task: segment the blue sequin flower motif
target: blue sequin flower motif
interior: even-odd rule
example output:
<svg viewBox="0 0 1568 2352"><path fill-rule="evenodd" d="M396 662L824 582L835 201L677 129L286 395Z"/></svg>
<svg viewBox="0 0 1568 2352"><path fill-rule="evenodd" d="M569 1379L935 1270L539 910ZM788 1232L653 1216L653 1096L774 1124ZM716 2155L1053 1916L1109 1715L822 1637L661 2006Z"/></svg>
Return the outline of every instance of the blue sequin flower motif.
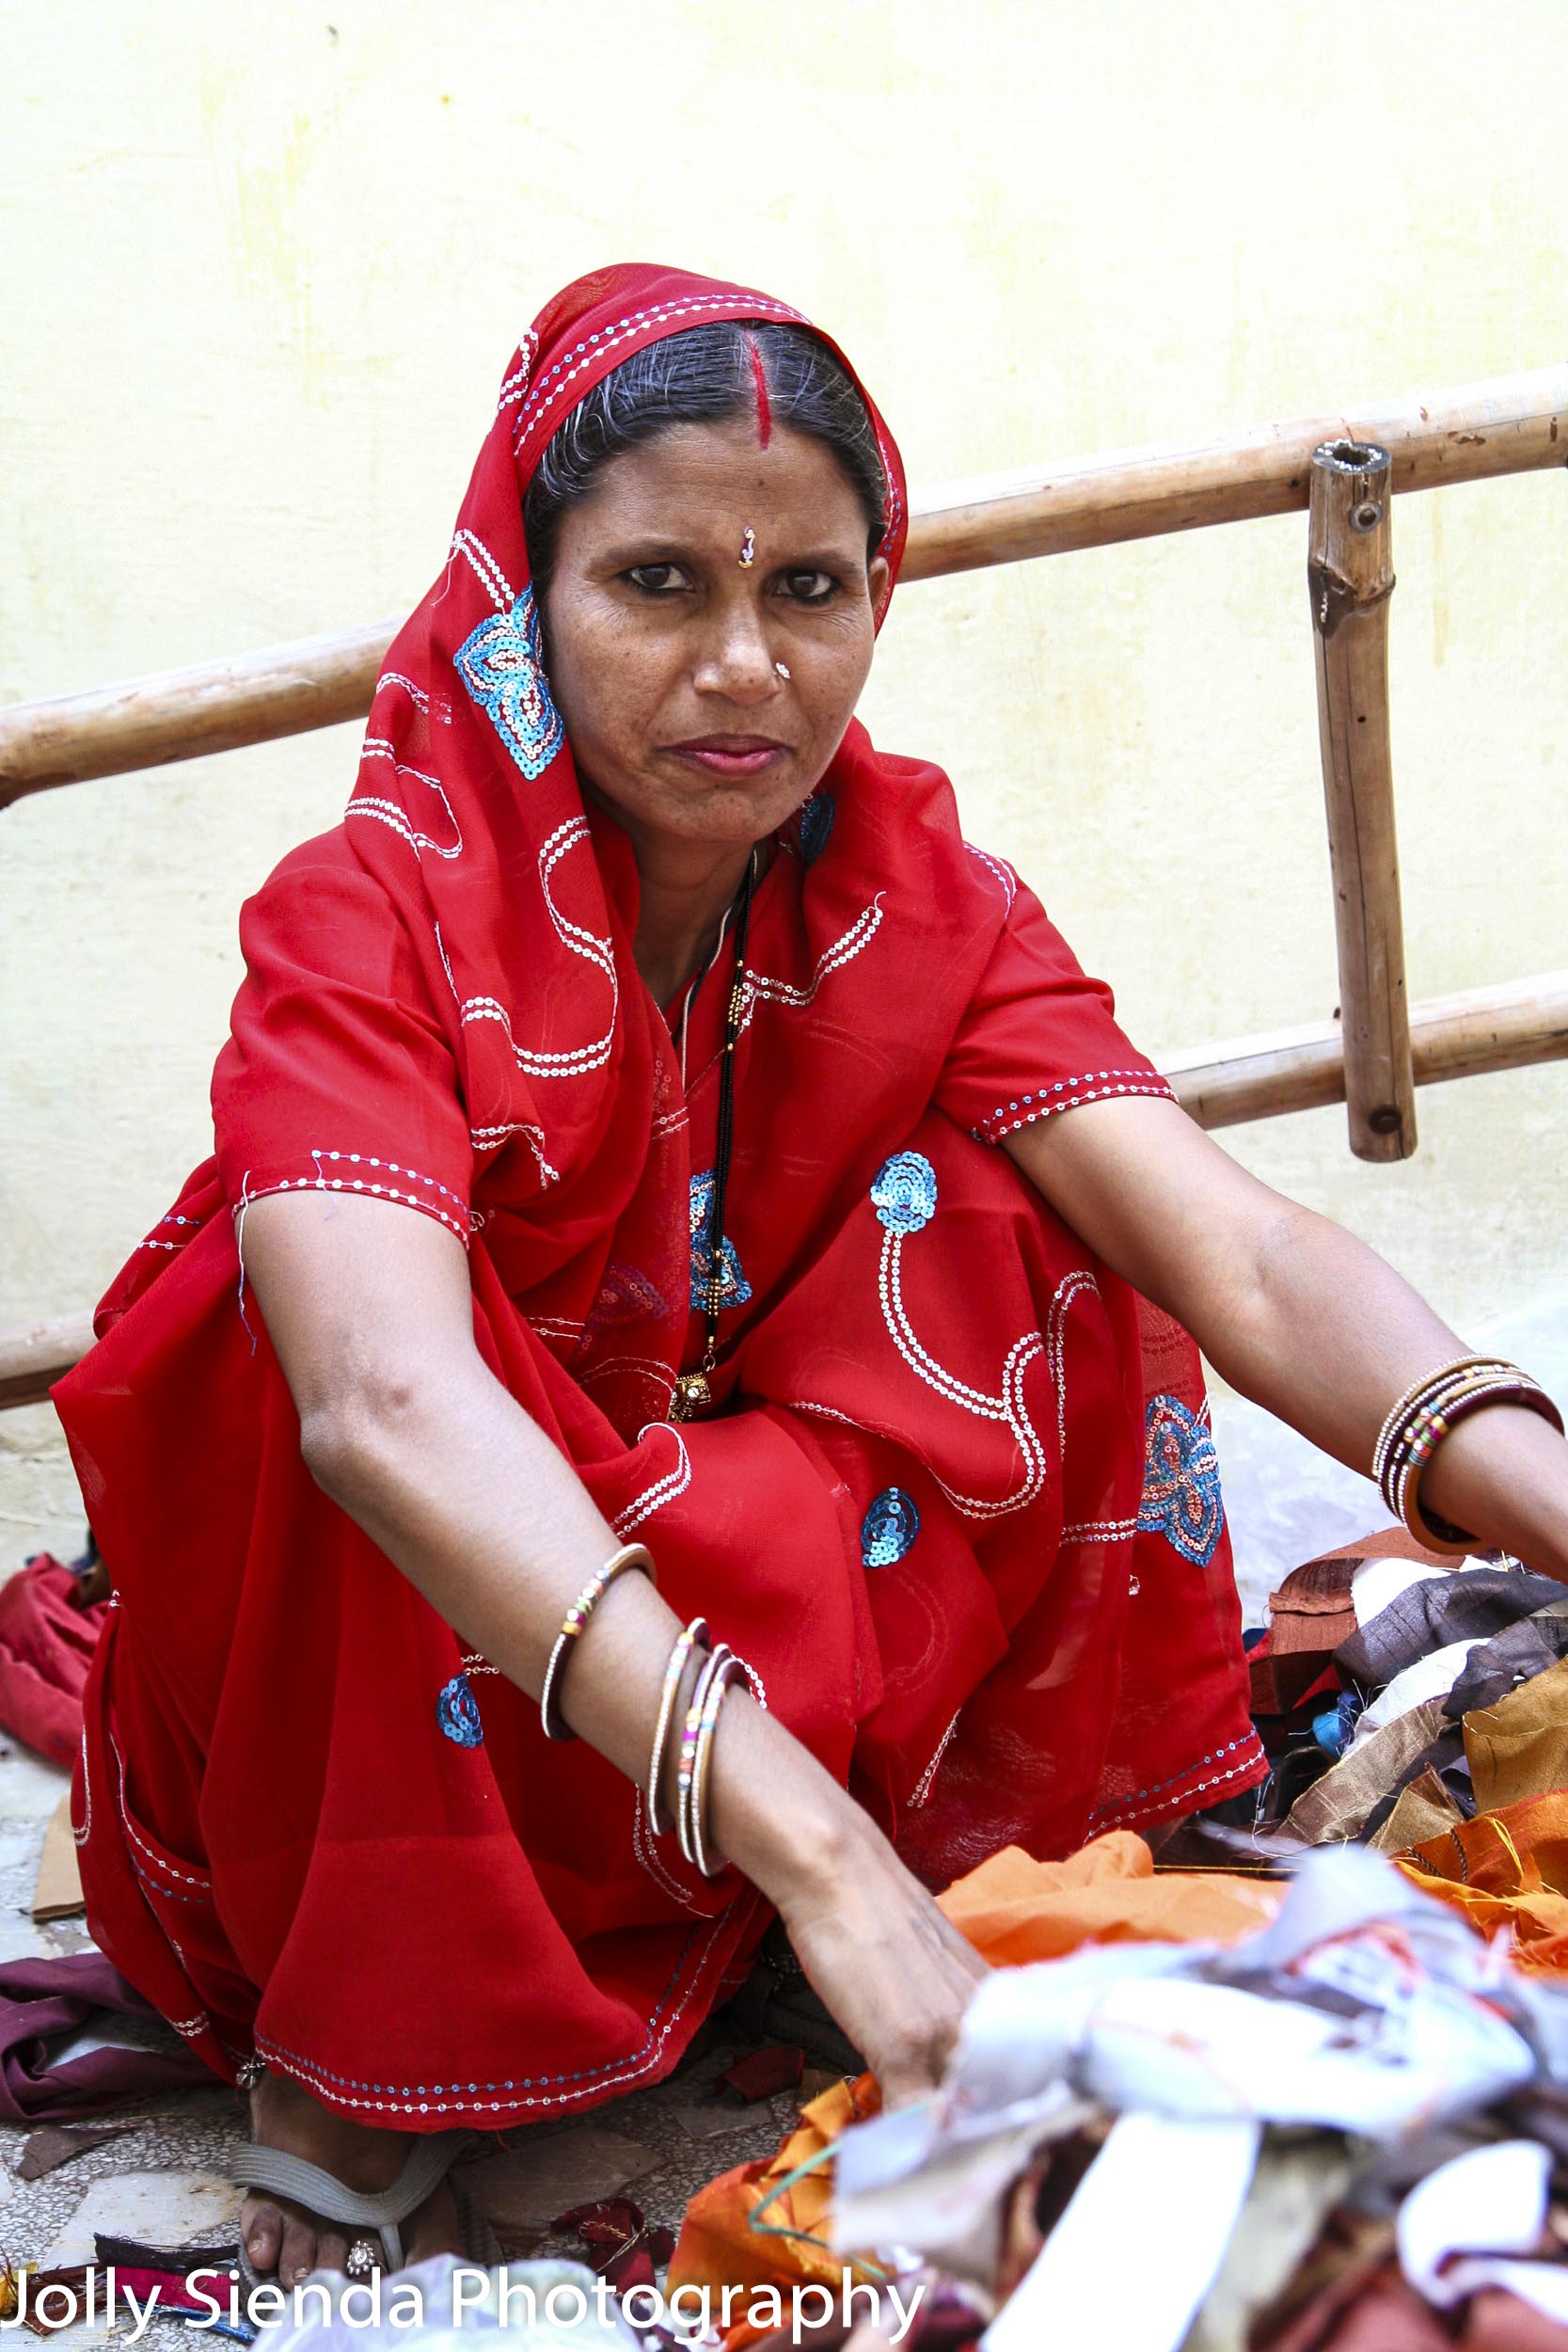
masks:
<svg viewBox="0 0 1568 2352"><path fill-rule="evenodd" d="M885 1160L869 1191L879 1222L895 1234L909 1234L922 1230L933 1217L937 1201L936 1173L929 1160L920 1152L907 1150Z"/></svg>
<svg viewBox="0 0 1568 2352"><path fill-rule="evenodd" d="M865 1514L862 1526L863 1564L867 1569L889 1565L902 1559L909 1551L920 1531L920 1516L912 1496L896 1486L888 1487L874 1498Z"/></svg>
<svg viewBox="0 0 1568 2352"><path fill-rule="evenodd" d="M496 614L479 625L457 650L454 663L472 699L488 714L523 774L531 781L541 775L562 746L564 732L543 666L541 626L532 589L526 589L508 612Z"/></svg>
<svg viewBox="0 0 1568 2352"><path fill-rule="evenodd" d="M689 1197L690 1254L690 1303L693 1310L705 1312L708 1303L708 1284L711 1265L709 1237L714 1200L715 1175L712 1169L691 1176ZM745 1277L735 1247L726 1235L720 1238L720 1310L747 1303L752 1296L752 1291Z"/></svg>
<svg viewBox="0 0 1568 2352"><path fill-rule="evenodd" d="M443 1734L461 1746L471 1748L483 1743L484 1735L479 1707L467 1675L460 1672L443 1687L436 1701L436 1717Z"/></svg>
<svg viewBox="0 0 1568 2352"><path fill-rule="evenodd" d="M1217 1457L1209 1428L1176 1397L1161 1393L1149 1399L1147 1415L1144 1484L1137 1523L1141 1531L1164 1534L1180 1554L1197 1566L1207 1566L1214 1552L1225 1522Z"/></svg>
<svg viewBox="0 0 1568 2352"><path fill-rule="evenodd" d="M803 864L808 866L814 864L827 846L836 818L836 802L832 794L819 791L807 800L800 812L799 824L800 851Z"/></svg>

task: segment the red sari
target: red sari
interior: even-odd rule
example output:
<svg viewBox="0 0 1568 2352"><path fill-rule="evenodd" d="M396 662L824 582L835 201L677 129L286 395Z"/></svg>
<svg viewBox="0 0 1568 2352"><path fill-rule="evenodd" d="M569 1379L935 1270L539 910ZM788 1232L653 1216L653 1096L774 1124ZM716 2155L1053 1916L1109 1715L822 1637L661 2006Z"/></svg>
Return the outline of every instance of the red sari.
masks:
<svg viewBox="0 0 1568 2352"><path fill-rule="evenodd" d="M578 282L549 306L514 360L441 576L388 654L344 823L286 859L241 918L247 974L213 1085L216 1148L100 1307L100 1344L55 1392L116 1597L89 1685L74 1811L90 1925L106 1952L221 2074L253 2049L345 2113L414 2129L505 2124L587 2106L667 2074L714 2000L741 1976L768 1915L736 1873L704 1882L649 1830L640 1794L586 1743L547 1744L533 1703L462 1642L303 1469L296 1412L241 1271L245 1203L281 1189L363 1190L441 1222L469 1248L476 1343L486 1363L568 1457L619 1535L647 1541L673 1609L704 1615L757 1670L772 1710L850 1788L932 1883L1012 1840L1043 1856L1237 1792L1267 1769L1250 1725L1227 1542L1195 1349L1062 1226L996 1146L1013 1129L1111 1094L1168 1092L1007 865L964 842L946 778L849 730L818 790L781 834L752 906L723 1255L726 1303L713 1416L684 1426L668 1419L673 1375L699 1356L722 988L698 991L682 1061L632 960L639 882L629 837L582 798L542 668L521 522L521 490L563 413L635 346L711 318L796 318L766 296L668 272L620 268ZM885 551L895 571L906 533L902 469L879 419L892 501Z"/></svg>

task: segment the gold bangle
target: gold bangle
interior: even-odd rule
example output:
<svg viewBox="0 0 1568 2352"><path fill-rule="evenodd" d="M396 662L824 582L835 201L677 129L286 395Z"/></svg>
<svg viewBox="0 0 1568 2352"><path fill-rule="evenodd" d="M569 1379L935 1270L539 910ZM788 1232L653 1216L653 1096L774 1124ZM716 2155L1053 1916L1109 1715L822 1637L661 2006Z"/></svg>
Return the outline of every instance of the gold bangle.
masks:
<svg viewBox="0 0 1568 2352"><path fill-rule="evenodd" d="M709 1864L705 1839L713 1742L721 1708L731 1683L747 1676L744 1662L731 1651L708 1678L698 1732L689 1796L689 1826L691 1860L704 1878L715 1878L726 1866L722 1860Z"/></svg>
<svg viewBox="0 0 1568 2352"><path fill-rule="evenodd" d="M610 1584L629 1568L637 1568L657 1583L653 1559L645 1547L639 1545L626 1546L595 1571L568 1610L548 1656L540 1699L541 1722L546 1737L557 1742L576 1738L561 1711L560 1690L569 1657Z"/></svg>
<svg viewBox="0 0 1568 2352"><path fill-rule="evenodd" d="M697 1745L709 1686L734 1655L728 1645L720 1642L710 1650L702 1667L684 1720L677 1777L676 1829L683 1858L695 1866L696 1856L692 1839L692 1809Z"/></svg>
<svg viewBox="0 0 1568 2352"><path fill-rule="evenodd" d="M709 1645L709 1628L705 1617L694 1617L674 1641L667 1664L653 1742L647 1787L647 1811L650 1829L655 1836L664 1836L673 1824L661 1818L660 1791L666 1746L686 1664L693 1647Z"/></svg>

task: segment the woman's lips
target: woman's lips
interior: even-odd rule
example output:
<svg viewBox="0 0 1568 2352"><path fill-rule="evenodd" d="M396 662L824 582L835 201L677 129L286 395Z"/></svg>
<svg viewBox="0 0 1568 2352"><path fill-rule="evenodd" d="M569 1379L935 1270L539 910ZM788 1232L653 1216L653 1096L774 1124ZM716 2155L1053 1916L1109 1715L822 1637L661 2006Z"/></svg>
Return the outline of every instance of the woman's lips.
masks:
<svg viewBox="0 0 1568 2352"><path fill-rule="evenodd" d="M751 777L789 757L788 747L773 739L757 737L718 736L693 740L671 747L674 756L713 773L732 778Z"/></svg>

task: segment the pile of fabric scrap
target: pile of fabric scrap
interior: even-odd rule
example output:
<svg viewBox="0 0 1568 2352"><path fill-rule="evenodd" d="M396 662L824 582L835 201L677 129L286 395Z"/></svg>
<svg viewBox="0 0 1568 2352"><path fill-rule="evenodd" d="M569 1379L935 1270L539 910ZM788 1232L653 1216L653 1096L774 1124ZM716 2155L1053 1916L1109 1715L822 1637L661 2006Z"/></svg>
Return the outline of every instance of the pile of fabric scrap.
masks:
<svg viewBox="0 0 1568 2352"><path fill-rule="evenodd" d="M1568 1969L1568 1590L1497 1556L1458 1560L1422 1551L1400 1530L1295 1569L1273 1597L1269 1626L1251 1649L1255 1717L1275 1769L1240 1820L1237 1806L1183 1845L1255 1859L1354 1839L1396 1855L1485 1929L1511 1928L1521 1965Z"/></svg>
<svg viewBox="0 0 1568 2352"><path fill-rule="evenodd" d="M1005 1853L955 1888L943 1903L1000 1966L976 1993L942 2091L924 2104L879 2116L869 2078L818 2099L773 2161L725 2176L693 2201L670 2280L868 2278L927 2290L920 2317L943 2320L929 2341L1009 2352L1057 2343L1116 2352L1568 2352L1568 1984L1515 1964L1500 1936L1489 1942L1408 1871L1354 1844L1303 1854L1288 1885L1155 1871L1127 1837L1053 1867ZM742 2326L725 2339L733 2348L767 2340ZM901 2342L925 2342L918 2317Z"/></svg>

